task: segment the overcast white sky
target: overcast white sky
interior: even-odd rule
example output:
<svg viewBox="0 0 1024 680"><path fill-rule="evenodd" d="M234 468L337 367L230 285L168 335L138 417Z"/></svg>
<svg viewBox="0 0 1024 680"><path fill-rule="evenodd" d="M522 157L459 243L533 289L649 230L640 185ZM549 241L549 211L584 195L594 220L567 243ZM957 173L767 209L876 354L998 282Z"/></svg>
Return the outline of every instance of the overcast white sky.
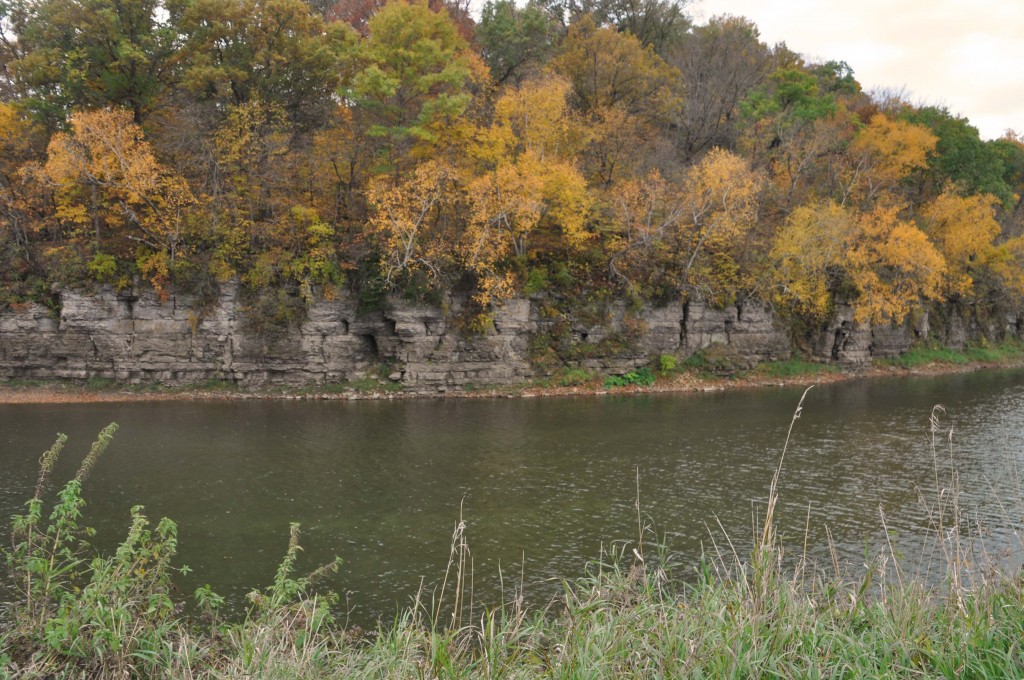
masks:
<svg viewBox="0 0 1024 680"><path fill-rule="evenodd" d="M912 102L946 106L952 113L967 117L985 139L998 138L1009 128L1024 134L1024 0L695 0L687 9L699 25L716 15L729 14L750 18L759 27L762 40L770 45L783 40L789 48L815 61L840 60L848 62L865 91L881 87L905 88Z"/></svg>

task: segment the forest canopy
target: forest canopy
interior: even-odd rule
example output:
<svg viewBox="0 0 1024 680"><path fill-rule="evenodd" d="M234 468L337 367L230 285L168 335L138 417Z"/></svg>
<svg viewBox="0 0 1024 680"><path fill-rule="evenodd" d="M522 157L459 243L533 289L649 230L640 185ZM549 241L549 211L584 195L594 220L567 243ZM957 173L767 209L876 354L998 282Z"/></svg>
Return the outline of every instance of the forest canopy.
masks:
<svg viewBox="0 0 1024 680"><path fill-rule="evenodd" d="M55 291L103 284L213 300L221 283L237 279L260 313L280 324L301 319L301 304L349 290L369 305L387 293L430 302L455 292L471 299L478 322L510 296L544 294L573 303L624 298L639 304L698 299L717 306L756 298L805 323L820 323L840 303L853 302L860 320L899 322L929 299L1018 310L1024 303L1024 140L1012 132L987 142L969 122L940 107L918 105L890 93L865 93L845 62L813 63L781 44L766 45L750 20L725 15L695 26L680 1L666 0L489 0L475 17L461 0L3 0L0 14L0 306L52 301Z"/></svg>

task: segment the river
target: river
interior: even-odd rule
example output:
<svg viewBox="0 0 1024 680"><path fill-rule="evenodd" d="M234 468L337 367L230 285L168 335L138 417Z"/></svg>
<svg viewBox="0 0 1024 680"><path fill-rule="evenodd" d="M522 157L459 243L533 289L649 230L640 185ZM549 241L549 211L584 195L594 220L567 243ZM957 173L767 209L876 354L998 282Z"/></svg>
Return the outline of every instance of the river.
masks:
<svg viewBox="0 0 1024 680"><path fill-rule="evenodd" d="M102 426L116 420L121 430L85 485L87 522L98 529L98 543L110 549L128 528L130 507L141 503L152 520L167 515L179 524L180 562L194 570L179 581L185 594L207 582L239 608L248 589L268 584L287 545L289 521L302 523L302 569L309 570L338 554L345 562L328 584L343 595L351 624L389 620L422 586L428 593L443 577L454 526L462 517L471 554L475 601L493 604L522 586L529 601L540 604L560 590L560 579L577 577L611 542L636 540L638 488L641 520L681 564L693 564L727 534L742 557L751 544L753 518L762 515L770 481L803 388L782 387L708 393L518 399L382 401L180 401L0 406L0 515L18 513L34 488L38 457L61 431L71 438L55 477L66 481ZM1024 508L1016 473L1024 457L1024 370L999 370L946 376L857 380L812 388L796 425L781 475L780 527L789 556L806 553L821 565L830 564L826 526L831 532L841 561L856 573L868 552L884 550L883 513L899 560L909 570L923 568L928 523L921 497L932 501L949 483L948 428L972 533L977 527L991 552L1020 550L1015 534ZM929 432L929 417L935 404L943 404L938 481Z"/></svg>

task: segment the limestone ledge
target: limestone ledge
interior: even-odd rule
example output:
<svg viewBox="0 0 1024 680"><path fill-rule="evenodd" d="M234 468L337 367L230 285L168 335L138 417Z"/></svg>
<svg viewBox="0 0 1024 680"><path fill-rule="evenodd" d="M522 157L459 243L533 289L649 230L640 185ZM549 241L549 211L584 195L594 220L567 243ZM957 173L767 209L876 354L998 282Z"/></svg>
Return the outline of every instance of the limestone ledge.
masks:
<svg viewBox="0 0 1024 680"><path fill-rule="evenodd" d="M190 299L180 295L161 302L152 292L129 294L104 289L90 295L64 291L59 319L38 304L0 313L0 378L85 380L94 376L129 383L195 384L212 379L248 385L307 385L353 381L380 374L412 391L523 383L552 371L550 364L531 362L531 340L552 334L560 322L564 341L580 350L572 364L604 373L625 373L666 354L682 359L712 346L736 359L734 365L752 366L763 361L789 358L793 350L790 336L766 305L751 302L716 310L699 302L677 303L630 312L624 303L609 304L598 320L551 314L551 300L511 299L494 313L493 327L479 335L466 335L453 323L461 304L451 299L446 310L390 299L386 310L359 315L355 299L343 296L313 304L302 327L270 337L258 337L247 324L236 286L227 285L214 305L197 314ZM916 338L934 336L953 348L979 337L1000 338L1008 334L1021 335L1021 320L1010 316L983 324L952 313L936 325L925 315L897 327L875 327L855 322L853 308L841 306L833 321L812 340L814 357L851 366L904 352ZM628 342L601 342L624 337Z"/></svg>

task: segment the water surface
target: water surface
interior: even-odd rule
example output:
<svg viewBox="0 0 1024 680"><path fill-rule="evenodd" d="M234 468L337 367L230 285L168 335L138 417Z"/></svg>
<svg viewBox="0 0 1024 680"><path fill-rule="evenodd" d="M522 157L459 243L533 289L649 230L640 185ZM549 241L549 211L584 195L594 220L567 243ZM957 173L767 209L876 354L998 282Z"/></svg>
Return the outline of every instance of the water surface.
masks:
<svg viewBox="0 0 1024 680"><path fill-rule="evenodd" d="M179 524L180 560L194 571L181 581L186 592L208 582L237 606L250 588L268 584L287 544L289 521L302 523L303 568L310 569L338 554L345 562L330 585L347 595L353 623L389 618L422 586L432 588L442 577L455 524L463 517L473 561L475 599L492 604L501 598L499 570L507 593L522 583L530 600L540 603L558 591L560 579L577 577L610 541L636 539L638 484L642 521L667 541L675 558L692 563L724 529L742 553L751 541L753 516L759 516L802 388L770 388L716 393L523 399L350 402L214 401L0 406L0 514L17 513L34 488L38 457L61 431L71 437L56 478L66 480L100 429L113 420L122 427L85 486L88 521L112 547L128 528L130 506L142 504L151 518L168 515ZM935 463L929 440L929 416L935 403L947 407L942 425L954 428L955 458L973 521L985 529L989 549L1017 548L1014 531L1022 514L1016 472L1024 454L1024 371L994 371L941 377L861 380L813 388L795 428L782 475L781 526L791 555L802 553L809 512L808 553L816 559L827 559L826 525L832 532L844 563L863 564L865 548L882 546L882 511L893 534L897 553L910 564L923 551L927 515L919 499L936 497ZM937 486L949 486L945 470ZM942 443L940 463L950 456Z"/></svg>

